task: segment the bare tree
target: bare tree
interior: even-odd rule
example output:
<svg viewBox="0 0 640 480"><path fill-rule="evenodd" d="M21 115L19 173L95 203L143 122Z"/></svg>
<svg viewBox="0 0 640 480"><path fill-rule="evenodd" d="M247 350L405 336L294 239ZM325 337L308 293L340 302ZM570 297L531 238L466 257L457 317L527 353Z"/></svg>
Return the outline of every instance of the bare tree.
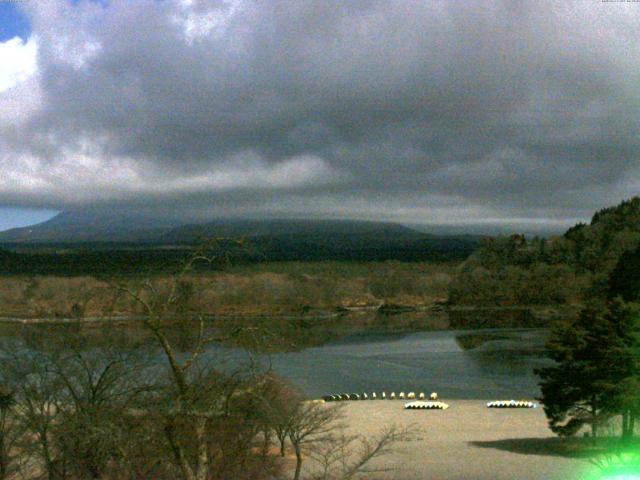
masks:
<svg viewBox="0 0 640 480"><path fill-rule="evenodd" d="M60 414L59 404L61 384L52 369L49 356L41 353L28 354L23 352L5 350L2 371L3 381L10 385L14 392L16 403L14 410L15 419L25 434L18 442L21 456L27 459L24 463L33 464L32 468L43 473L38 478L44 477L49 480L58 480L66 477L64 463L55 442L55 430Z"/></svg>
<svg viewBox="0 0 640 480"><path fill-rule="evenodd" d="M140 350L124 351L118 348L82 348L82 338L74 331L72 335L62 327L57 327L56 333L42 349L30 350L25 343L3 342L1 351L3 360L0 370L3 382L10 387L16 402L11 411L11 419L20 429L20 437L16 442L14 451L26 466L25 474L30 478L45 478L52 480L71 478L106 478L112 464L119 462L118 443L136 397L148 390L142 371L146 364L141 360Z"/></svg>
<svg viewBox="0 0 640 480"><path fill-rule="evenodd" d="M118 442L125 423L131 415L130 409L136 405L139 396L146 394L152 387L144 381L145 364L136 352L124 352L113 349L89 350L73 350L56 358L52 368L62 385L58 403L59 415L54 429L58 448L69 470L75 477L96 479L103 478L109 470L110 464L120 462Z"/></svg>
<svg viewBox="0 0 640 480"><path fill-rule="evenodd" d="M132 299L143 311L142 324L152 335L160 347L168 365L171 403L165 411L164 433L181 476L185 480L206 480L211 472L211 458L208 439L208 426L213 419L225 414L225 408L208 387L215 384L211 379L198 373L196 368L207 343L241 337L240 333L245 334L251 328L238 328L223 335L219 330L212 334L206 328L204 315L200 312L191 311L184 300L185 292L190 292L186 282L187 277L198 263L210 264L226 260L226 255L211 253L219 244L216 240L200 248L193 253L179 272L170 278L169 285L163 288L147 278L135 289L121 283L115 288ZM198 334L191 348L179 356L167 328L175 318L190 325L197 324Z"/></svg>
<svg viewBox="0 0 640 480"><path fill-rule="evenodd" d="M342 405L335 405L329 406L311 401L304 401L297 404L291 415L287 429L288 431L288 437L294 450L296 458L296 464L293 480L299 480L301 472L303 459L303 455L309 451L313 445L327 441L331 438L330 434L338 428L336 421L341 418Z"/></svg>
<svg viewBox="0 0 640 480"><path fill-rule="evenodd" d="M0 388L0 480L9 479L16 470L16 454L15 452L16 444L21 434L21 428L16 420L14 412L15 406L15 396L13 392L4 386Z"/></svg>
<svg viewBox="0 0 640 480"><path fill-rule="evenodd" d="M393 425L384 429L375 437L371 438L361 435L348 435L343 431L337 434L333 434L310 450L310 455L315 464L316 473L309 476L310 480L350 480L365 474L377 473L392 470L388 467L371 467L370 463L375 459L389 454L396 443L405 439L414 434L417 430L412 427L399 428Z"/></svg>
<svg viewBox="0 0 640 480"><path fill-rule="evenodd" d="M278 441L280 456L285 458L287 440L294 420L299 412L299 408L301 403L304 399L296 390L274 376L270 374L264 383L263 399L262 404L262 413L267 431L266 436L272 431Z"/></svg>
<svg viewBox="0 0 640 480"><path fill-rule="evenodd" d="M182 476L186 480L205 480L208 472L208 456L205 435L208 412L194 405L193 399L196 392L188 374L191 367L201 354L206 341L204 335L205 327L203 317L198 318L199 326L199 335L195 345L184 360L179 358L166 330L167 323L178 312L185 316L180 293L185 291L184 278L192 269L196 262L202 261L210 263L214 259L207 255L205 249L200 249L187 261L184 267L176 276L172 277L168 291L163 292L148 278L135 290L125 285L117 285L118 291L123 292L135 301L143 310L144 316L142 322L144 326L153 336L161 347L169 367L170 380L174 388L175 405L171 408L164 427L164 432ZM197 453L195 460L189 459L185 451L185 446L178 435L178 430L187 426L191 429L191 438L195 441Z"/></svg>
<svg viewBox="0 0 640 480"><path fill-rule="evenodd" d="M402 428L391 426L384 429L376 436L372 438L362 435L353 435L345 433L345 426L342 420L344 405L329 405L319 402L298 400L293 409L283 411L289 415L287 422L282 422L282 427L286 432L295 454L296 462L292 480L301 480L303 460L307 457L311 462L306 478L310 480L352 480L363 474L389 470L383 467L371 468L371 463L374 459L388 454L396 443L405 439L418 431L412 426Z"/></svg>

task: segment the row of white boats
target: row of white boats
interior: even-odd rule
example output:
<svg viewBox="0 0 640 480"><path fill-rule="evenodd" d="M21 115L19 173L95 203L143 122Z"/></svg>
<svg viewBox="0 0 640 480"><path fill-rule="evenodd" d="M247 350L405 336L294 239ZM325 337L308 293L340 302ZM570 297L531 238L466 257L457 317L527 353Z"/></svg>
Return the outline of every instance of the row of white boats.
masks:
<svg viewBox="0 0 640 480"><path fill-rule="evenodd" d="M488 408L535 408L538 406L533 402L522 400L517 401L515 400L508 400L501 401L499 400L486 403ZM437 401L415 401L404 404L404 409L439 409L443 410L448 408L450 406L445 403Z"/></svg>
<svg viewBox="0 0 640 480"><path fill-rule="evenodd" d="M392 392L387 396L386 392L383 392L378 396L376 392L372 392L370 395L366 393L359 394L355 393L348 394L346 393L335 395L329 395L322 397L325 402L351 400L374 400L381 399L383 400L388 399L392 400L399 399L413 399L426 400L426 395L422 392L418 394L414 392L404 393L406 392L400 392L397 396L395 392ZM429 400L435 401L438 397L437 393L434 392L429 395Z"/></svg>
<svg viewBox="0 0 640 480"><path fill-rule="evenodd" d="M414 401L405 404L404 407L406 409L429 409L446 410L450 406L444 402L436 401Z"/></svg>
<svg viewBox="0 0 640 480"><path fill-rule="evenodd" d="M391 400L400 399L417 400L405 404L404 409L439 409L443 410L449 408L448 404L438 401L438 396L435 392L430 394L427 401L426 395L421 391L418 395L414 392L405 393L404 391L396 395L394 391L388 395L384 391L378 396L376 392L372 392L371 394L365 393L360 394L356 393L349 394L345 393L337 395L328 395L323 397L324 402L363 400L368 400L387 399ZM487 408L537 408L537 404L533 402L524 400L510 400L497 400L486 403Z"/></svg>
<svg viewBox="0 0 640 480"><path fill-rule="evenodd" d="M513 400L498 400L496 401L488 402L487 405L488 408L536 408L538 405L533 402L522 400L517 400L519 401Z"/></svg>

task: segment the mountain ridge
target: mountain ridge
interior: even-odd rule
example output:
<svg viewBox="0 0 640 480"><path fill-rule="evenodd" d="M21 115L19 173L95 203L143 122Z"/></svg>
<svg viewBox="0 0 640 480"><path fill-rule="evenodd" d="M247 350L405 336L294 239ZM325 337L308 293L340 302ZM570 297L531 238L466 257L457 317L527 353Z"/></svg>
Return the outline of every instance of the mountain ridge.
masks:
<svg viewBox="0 0 640 480"><path fill-rule="evenodd" d="M229 219L198 223L181 223L180 219L168 218L158 221L148 216L138 217L130 212L115 212L110 215L66 212L40 224L0 233L0 253L5 252L4 257L0 254L0 273L11 274L28 272L46 274L132 273L142 271L167 271L180 264L193 248L211 238L222 238L213 248L220 253L231 254L236 262L305 261L383 261L388 260L411 261L458 261L467 257L479 244L478 238L436 236L417 231L397 223L354 220L248 219ZM239 246L231 238L247 240Z"/></svg>
<svg viewBox="0 0 640 480"><path fill-rule="evenodd" d="M62 212L48 220L34 225L10 229L0 232L0 243L39 243L72 242L111 241L131 242L148 241L179 225L180 221L174 217L162 217L147 215L138 215L125 212L111 213L72 210Z"/></svg>
<svg viewBox="0 0 640 480"><path fill-rule="evenodd" d="M129 212L103 212L63 211L49 220L33 225L11 229L0 232L0 244L13 244L83 243L98 242L147 243L163 245L175 243L192 243L206 237L242 237L253 238L260 237L303 236L314 238L330 236L355 237L374 237L380 241L415 240L434 236L394 222L380 222L360 220L292 219L215 219L203 222L197 222L190 219L182 219L174 215L170 216L141 215Z"/></svg>

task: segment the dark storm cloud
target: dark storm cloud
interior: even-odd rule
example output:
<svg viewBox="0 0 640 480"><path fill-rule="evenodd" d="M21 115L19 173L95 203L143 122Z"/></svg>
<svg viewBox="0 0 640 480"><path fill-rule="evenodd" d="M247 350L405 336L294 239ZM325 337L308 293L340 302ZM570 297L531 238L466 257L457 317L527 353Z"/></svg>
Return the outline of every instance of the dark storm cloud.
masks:
<svg viewBox="0 0 640 480"><path fill-rule="evenodd" d="M208 208L228 213L393 218L416 222L493 220L570 221L636 191L639 153L640 5L591 1L561 2L261 1L130 2L121 0L104 5L86 1L73 8L64 2L37 2L27 5L39 49L37 79L38 103L16 124L0 124L0 155L19 158L13 183L0 184L0 199L53 206L126 200L146 205L168 199L193 210Z"/></svg>

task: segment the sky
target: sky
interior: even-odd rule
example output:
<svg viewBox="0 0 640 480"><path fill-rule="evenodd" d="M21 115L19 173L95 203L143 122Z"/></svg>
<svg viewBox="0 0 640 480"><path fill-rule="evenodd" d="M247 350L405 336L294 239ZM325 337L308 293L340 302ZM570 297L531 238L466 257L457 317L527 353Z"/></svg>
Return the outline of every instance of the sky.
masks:
<svg viewBox="0 0 640 480"><path fill-rule="evenodd" d="M637 194L640 180L640 1L410 0L101 0L0 0L0 227L27 223L62 210L92 208L110 211L182 212L186 218L234 217L350 218L397 221L408 224L559 229L590 218L594 211Z"/></svg>

